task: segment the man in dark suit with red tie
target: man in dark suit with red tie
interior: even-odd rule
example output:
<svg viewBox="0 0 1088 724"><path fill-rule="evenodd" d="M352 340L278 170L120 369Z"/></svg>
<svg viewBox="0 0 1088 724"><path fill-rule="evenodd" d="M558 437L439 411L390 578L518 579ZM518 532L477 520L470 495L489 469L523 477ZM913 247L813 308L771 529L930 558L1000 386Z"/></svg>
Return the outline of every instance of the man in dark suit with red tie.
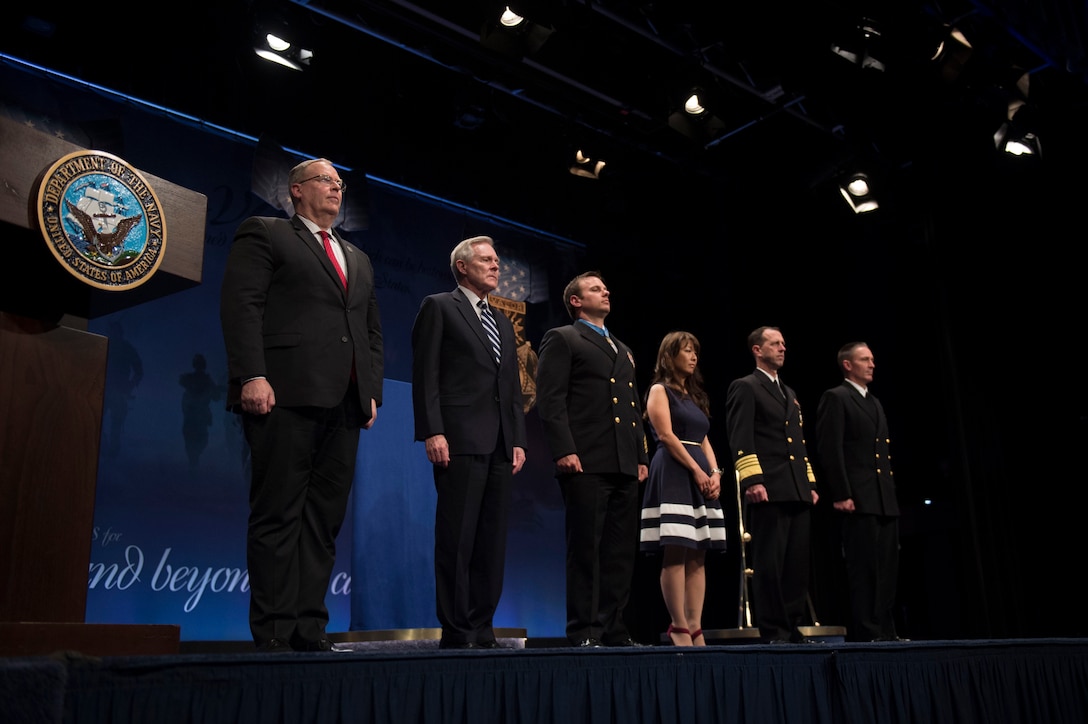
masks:
<svg viewBox="0 0 1088 724"><path fill-rule="evenodd" d="M228 360L228 408L241 414L252 463L247 549L250 595L250 629L260 651L334 651L326 633L328 614L325 598L335 561L335 540L343 522L354 475L360 428L370 429L383 398L383 341L372 264L366 253L345 242L332 227L340 211L345 185L330 161L312 158L295 166L287 179L295 213L291 218L250 217L239 226L230 251L221 290L220 313Z"/></svg>
<svg viewBox="0 0 1088 724"><path fill-rule="evenodd" d="M551 329L542 338L537 370L537 408L552 455L566 510L566 635L571 645L589 648L603 646L636 646L622 617L631 591L640 524L639 482L647 478L649 457L639 394L636 386L634 358L629 348L609 333L604 322L611 309L610 293L598 272L586 272L574 278L564 290L564 302L573 324Z"/></svg>
<svg viewBox="0 0 1088 724"><path fill-rule="evenodd" d="M850 639L860 641L898 641L894 619L899 553L898 528L899 509L890 457L890 434L883 406L869 389L876 368L872 350L863 342L852 342L839 349L837 360L844 378L841 384L825 391L819 400L815 431L821 479L834 508L842 518L842 548L846 565L851 615L848 633Z"/></svg>
<svg viewBox="0 0 1088 724"><path fill-rule="evenodd" d="M435 528L435 571L437 616L442 628L440 648L498 648L492 621L502 593L512 476L523 468L527 444L515 331L507 315L493 312L486 297L498 287L500 267L491 237L477 236L462 241L451 251L450 267L458 288L423 299L412 329L413 360L412 391L416 440L424 441L427 458L432 464L437 497Z"/></svg>
<svg viewBox="0 0 1088 724"><path fill-rule="evenodd" d="M814 474L806 452L801 407L793 390L782 383L777 374L784 364L786 345L778 327L759 327L748 336L748 344L757 365L753 373L733 381L727 390L726 409L727 434L744 499L747 531L751 534L752 606L761 638L766 643L800 642L805 639L799 629L804 620L810 576L810 545L811 511L818 499Z"/></svg>

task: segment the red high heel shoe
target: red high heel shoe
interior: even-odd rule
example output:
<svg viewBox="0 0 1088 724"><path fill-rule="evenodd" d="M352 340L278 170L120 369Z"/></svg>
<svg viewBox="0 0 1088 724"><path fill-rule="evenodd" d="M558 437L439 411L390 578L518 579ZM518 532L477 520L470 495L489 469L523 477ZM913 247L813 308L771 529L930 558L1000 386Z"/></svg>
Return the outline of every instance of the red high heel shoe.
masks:
<svg viewBox="0 0 1088 724"><path fill-rule="evenodd" d="M672 641L672 634L691 635L689 630L685 628L676 627L670 623L666 633L673 645L677 645Z"/></svg>
<svg viewBox="0 0 1088 724"><path fill-rule="evenodd" d="M695 639L699 638L699 637L703 636L703 631L701 628L691 632L691 636L694 646L695 644Z"/></svg>

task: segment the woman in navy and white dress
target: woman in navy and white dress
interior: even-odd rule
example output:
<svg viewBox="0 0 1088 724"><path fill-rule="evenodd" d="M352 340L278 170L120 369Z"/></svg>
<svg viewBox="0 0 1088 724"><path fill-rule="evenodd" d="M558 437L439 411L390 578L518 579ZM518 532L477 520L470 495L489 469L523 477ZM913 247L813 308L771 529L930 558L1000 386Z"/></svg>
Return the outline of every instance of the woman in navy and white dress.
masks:
<svg viewBox="0 0 1088 724"><path fill-rule="evenodd" d="M705 645L701 622L706 587L704 562L707 550L724 550L726 543L725 520L720 501L720 469L707 435L709 428L709 404L698 368L699 341L687 331L670 332L661 342L651 384L647 394L645 411L656 446L651 462L642 505L640 547L643 552L662 551L661 590L671 621L667 632L673 644L678 646Z"/></svg>

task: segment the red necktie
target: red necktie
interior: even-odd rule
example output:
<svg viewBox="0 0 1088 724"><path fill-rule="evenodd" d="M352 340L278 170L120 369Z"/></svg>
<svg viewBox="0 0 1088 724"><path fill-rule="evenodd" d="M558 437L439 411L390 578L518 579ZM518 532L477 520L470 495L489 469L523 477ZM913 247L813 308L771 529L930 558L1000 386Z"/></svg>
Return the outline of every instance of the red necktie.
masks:
<svg viewBox="0 0 1088 724"><path fill-rule="evenodd" d="M329 234L325 231L321 229L320 233L324 248L343 284L346 290L347 284L345 275L335 255L331 242ZM356 379L356 372L353 358L351 371L350 375L352 379Z"/></svg>
<svg viewBox="0 0 1088 724"><path fill-rule="evenodd" d="M346 289L347 286L346 277L337 259L331 244L330 236L326 231L322 230L320 232L324 248L343 284Z"/></svg>

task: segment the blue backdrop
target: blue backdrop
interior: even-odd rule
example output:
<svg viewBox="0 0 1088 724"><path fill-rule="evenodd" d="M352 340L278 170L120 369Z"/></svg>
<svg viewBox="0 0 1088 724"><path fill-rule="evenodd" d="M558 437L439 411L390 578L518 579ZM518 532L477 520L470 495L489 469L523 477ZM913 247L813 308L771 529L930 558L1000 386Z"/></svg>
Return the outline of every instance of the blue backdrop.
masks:
<svg viewBox="0 0 1088 724"><path fill-rule="evenodd" d="M281 173L303 157L323 155L318 140L312 150L273 149L257 140L199 123L0 56L0 113L85 147L117 155L135 167L205 195L208 200L202 283L188 290L88 320L88 331L110 337L86 618L89 623L180 624L182 640L246 640L248 599L245 556L248 480L247 452L238 420L223 407L226 363L219 322L218 296L226 256L237 224L251 214L286 214L258 181L269 164L279 164ZM434 613L433 546L434 487L422 444L412 441L410 328L422 297L453 287L447 256L457 240L476 233L492 235L504 260L502 296L525 304L524 337L536 348L545 328L568 321L554 295L578 269L583 250L578 244L400 188L351 169L340 170L349 183L347 237L371 256L375 266L384 329L386 361L385 401L374 427L362 435L350 516L338 541L338 561L329 595L330 631L439 626ZM529 463L516 479L505 591L495 624L528 629L529 636L563 636L563 509L534 410L529 412Z"/></svg>

